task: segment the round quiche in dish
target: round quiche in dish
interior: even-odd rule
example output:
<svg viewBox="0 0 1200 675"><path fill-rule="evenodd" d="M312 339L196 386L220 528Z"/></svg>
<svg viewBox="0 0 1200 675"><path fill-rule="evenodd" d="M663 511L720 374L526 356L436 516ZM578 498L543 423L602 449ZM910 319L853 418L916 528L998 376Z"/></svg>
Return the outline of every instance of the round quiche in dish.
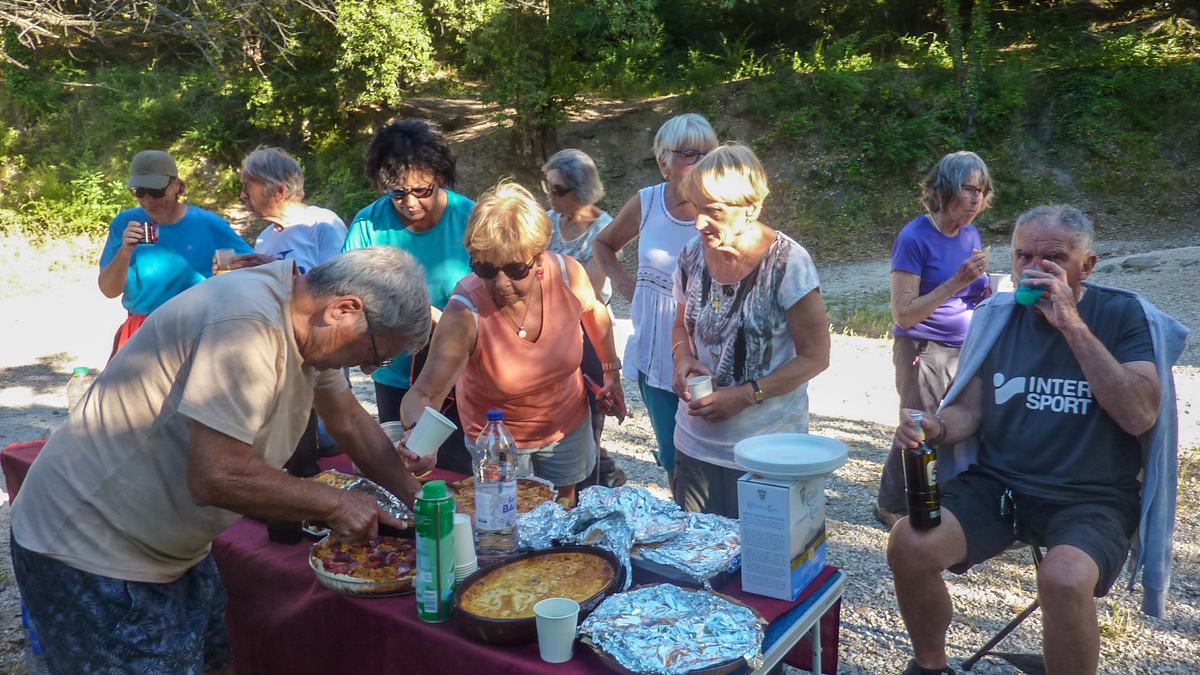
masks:
<svg viewBox="0 0 1200 675"><path fill-rule="evenodd" d="M567 551L550 553L501 564L472 584L462 594L460 607L471 614L488 619L520 619L534 617L534 604L544 599L554 597L566 597L582 603L609 588L617 574L612 564L604 558L587 552Z"/></svg>
<svg viewBox="0 0 1200 675"><path fill-rule="evenodd" d="M321 584L333 590L354 595L388 595L411 592L416 574L416 556L415 545L411 540L390 536L380 536L366 543L350 544L341 541L332 534L313 545L309 558L310 564Z"/></svg>
<svg viewBox="0 0 1200 675"><path fill-rule="evenodd" d="M540 478L532 477L519 477L517 481L517 513L527 513L546 501L552 501L557 498L558 493L554 486ZM450 484L454 492L457 511L475 516L475 477L468 477Z"/></svg>

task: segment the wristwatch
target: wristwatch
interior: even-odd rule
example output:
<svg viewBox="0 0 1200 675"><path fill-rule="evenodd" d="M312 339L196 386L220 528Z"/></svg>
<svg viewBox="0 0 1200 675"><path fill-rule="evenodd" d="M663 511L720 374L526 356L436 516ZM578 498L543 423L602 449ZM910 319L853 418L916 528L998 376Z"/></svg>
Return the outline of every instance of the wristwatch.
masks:
<svg viewBox="0 0 1200 675"><path fill-rule="evenodd" d="M753 397L756 404L761 404L766 398L765 392L760 387L756 379L750 379L749 382L753 389Z"/></svg>

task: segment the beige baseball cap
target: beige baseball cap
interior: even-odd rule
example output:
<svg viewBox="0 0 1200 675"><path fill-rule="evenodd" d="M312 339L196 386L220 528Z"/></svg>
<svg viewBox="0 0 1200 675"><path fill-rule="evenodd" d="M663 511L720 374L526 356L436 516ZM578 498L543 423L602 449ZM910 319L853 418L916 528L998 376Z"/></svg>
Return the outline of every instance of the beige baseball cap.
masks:
<svg viewBox="0 0 1200 675"><path fill-rule="evenodd" d="M164 188L169 184L170 179L178 176L178 171L174 160L168 152L157 150L145 150L136 154L133 159L128 184L130 188L140 187L160 189Z"/></svg>

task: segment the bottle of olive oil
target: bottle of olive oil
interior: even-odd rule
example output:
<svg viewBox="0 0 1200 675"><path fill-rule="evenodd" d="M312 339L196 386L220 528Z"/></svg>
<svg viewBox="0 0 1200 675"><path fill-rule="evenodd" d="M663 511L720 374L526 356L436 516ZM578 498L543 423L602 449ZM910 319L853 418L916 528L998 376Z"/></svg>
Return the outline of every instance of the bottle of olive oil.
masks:
<svg viewBox="0 0 1200 675"><path fill-rule="evenodd" d="M921 433L922 440L916 447L903 449L903 464L906 486L908 509L911 526L916 529L929 529L940 525L940 498L936 476L937 458L936 450L926 443L922 423L924 416L921 411L911 411L910 418L914 421Z"/></svg>

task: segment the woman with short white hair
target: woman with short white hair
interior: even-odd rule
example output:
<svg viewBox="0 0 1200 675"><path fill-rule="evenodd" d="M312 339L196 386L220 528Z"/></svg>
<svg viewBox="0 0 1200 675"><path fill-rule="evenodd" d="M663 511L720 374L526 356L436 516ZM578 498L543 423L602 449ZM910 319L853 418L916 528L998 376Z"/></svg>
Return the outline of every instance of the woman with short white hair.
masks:
<svg viewBox="0 0 1200 675"><path fill-rule="evenodd" d="M630 300L634 333L629 339L625 352L624 377L637 381L653 427L658 448L657 458L672 481L675 467L675 413L679 399L672 390L671 327L675 319L676 304L671 294L671 281L679 251L698 236L694 228L695 208L679 187L690 171L719 141L707 119L695 113L687 113L668 120L657 132L652 146L664 182L642 189L625 204L612 223L595 239L593 253L619 293ZM617 252L635 238L639 239L636 284L617 259Z"/></svg>
<svg viewBox="0 0 1200 675"><path fill-rule="evenodd" d="M242 184L241 201L255 216L270 223L259 235L255 243L255 253L273 259L294 260L302 274L339 254L348 232L343 220L330 210L304 203L304 176L301 166L295 158L281 148L260 146L243 160L239 177Z"/></svg>
<svg viewBox="0 0 1200 675"><path fill-rule="evenodd" d="M904 225L893 246L890 280L891 305L894 321L893 362L900 407L935 413L956 374L959 356L976 306L990 294L987 273L987 253L973 219L988 207L995 193L988 166L976 153L961 150L942 157L921 182L922 194L920 201L926 212ZM884 463L875 510L876 519L890 529L907 511L906 495L901 452L892 447Z"/></svg>
<svg viewBox="0 0 1200 675"><path fill-rule="evenodd" d="M749 436L781 432L808 432L807 381L828 367L830 350L827 315L820 292L818 275L809 253L793 239L758 220L768 191L765 171L753 152L744 145L725 145L710 152L683 181L682 192L697 208L695 227L701 235L680 252L672 290L678 305L673 333L675 349L674 390L681 398L675 419L676 471L673 489L676 502L686 509L738 518L737 480L745 471L734 462L733 444ZM693 401L685 380L696 375L712 376L713 392Z"/></svg>

